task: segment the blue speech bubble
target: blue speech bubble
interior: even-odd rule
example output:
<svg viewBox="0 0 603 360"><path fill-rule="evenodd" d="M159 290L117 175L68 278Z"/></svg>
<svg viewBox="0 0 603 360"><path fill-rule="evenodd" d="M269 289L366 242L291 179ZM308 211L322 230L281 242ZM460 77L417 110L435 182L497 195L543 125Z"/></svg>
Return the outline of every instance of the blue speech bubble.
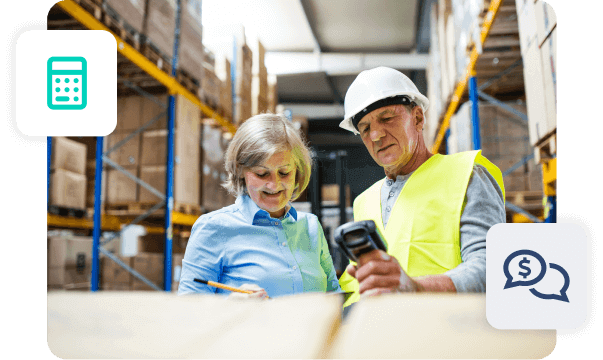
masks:
<svg viewBox="0 0 603 360"><path fill-rule="evenodd" d="M530 286L535 284L539 282L545 276L546 270L546 263L542 256L534 251L525 249L514 252L507 257L505 261L503 266L503 270L507 280L504 286L504 289L510 288L518 286ZM512 260L519 255L529 255L534 257L540 262L541 266L541 273L535 278L531 280L525 281L513 281L513 277L509 271L509 265Z"/></svg>
<svg viewBox="0 0 603 360"><path fill-rule="evenodd" d="M558 265L550 262L549 267L558 271L563 275L564 279L564 284L561 289L559 294L543 294L534 289L535 288L529 289L532 294L537 297L543 299L548 299L564 301L569 303L569 299L566 293L569 286L570 281L569 274L565 270L565 269Z"/></svg>

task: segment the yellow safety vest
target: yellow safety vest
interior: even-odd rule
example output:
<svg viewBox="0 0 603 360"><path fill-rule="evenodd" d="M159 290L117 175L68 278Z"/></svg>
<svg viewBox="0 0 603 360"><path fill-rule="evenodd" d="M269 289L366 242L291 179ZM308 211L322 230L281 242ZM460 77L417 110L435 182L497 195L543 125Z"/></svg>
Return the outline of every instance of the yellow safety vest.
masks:
<svg viewBox="0 0 603 360"><path fill-rule="evenodd" d="M501 171L481 154L481 150L447 155L435 154L419 167L409 178L396 201L385 230L383 224L381 206L381 188L385 178L377 182L357 197L353 205L355 221L373 220L383 235L387 244L388 253L396 258L406 273L411 277L440 274L456 267L462 262L460 251L460 219L465 202L465 196L474 163L484 166L497 182L501 189L504 197L504 188ZM345 302L344 307L358 300L360 296L358 292L359 282L345 271L339 280L342 290L354 293Z"/></svg>

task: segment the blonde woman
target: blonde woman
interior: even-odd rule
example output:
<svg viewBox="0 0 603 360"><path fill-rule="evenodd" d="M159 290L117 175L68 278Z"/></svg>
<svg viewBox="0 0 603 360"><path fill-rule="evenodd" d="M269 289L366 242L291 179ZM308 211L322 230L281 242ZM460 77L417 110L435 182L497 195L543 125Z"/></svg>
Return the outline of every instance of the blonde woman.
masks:
<svg viewBox="0 0 603 360"><path fill-rule="evenodd" d="M341 291L322 228L315 215L296 211L290 202L298 198L308 185L312 166L308 148L291 122L281 115L261 114L251 118L240 126L227 149L225 163L228 179L223 186L237 197L235 204L201 216L194 224L184 257L178 294L199 293L231 294L230 292L203 284L193 279L212 281L238 288L255 291L250 297L274 297L305 292Z"/></svg>

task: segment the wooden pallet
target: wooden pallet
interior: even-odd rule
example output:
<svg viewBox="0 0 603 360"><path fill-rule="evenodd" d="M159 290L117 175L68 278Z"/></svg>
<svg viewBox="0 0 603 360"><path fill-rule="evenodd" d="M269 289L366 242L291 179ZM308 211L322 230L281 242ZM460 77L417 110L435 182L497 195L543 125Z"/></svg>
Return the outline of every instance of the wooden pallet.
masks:
<svg viewBox="0 0 603 360"><path fill-rule="evenodd" d="M543 200L544 194L540 191L515 191L511 192L505 192L505 199L507 203L511 203L525 210L536 210L543 209Z"/></svg>
<svg viewBox="0 0 603 360"><path fill-rule="evenodd" d="M167 74L171 74L171 61L162 55L161 51L147 39L140 45L140 51L148 60L152 62L161 70L167 73Z"/></svg>
<svg viewBox="0 0 603 360"><path fill-rule="evenodd" d="M534 149L535 161L538 163L542 163L547 161L555 157L556 157L556 129L555 129L536 144Z"/></svg>
<svg viewBox="0 0 603 360"><path fill-rule="evenodd" d="M184 87L192 93L196 95L197 95L200 85L199 80L197 79L186 71L180 68L177 72L177 81Z"/></svg>
<svg viewBox="0 0 603 360"><path fill-rule="evenodd" d="M103 12L103 24L127 43L131 46L138 51L140 51L140 36L135 30L130 28L121 18L113 16L110 12Z"/></svg>
<svg viewBox="0 0 603 360"><path fill-rule="evenodd" d="M201 208L199 205L193 204L175 203L174 207L174 211L186 214L193 215L199 215L199 217L202 213Z"/></svg>
<svg viewBox="0 0 603 360"><path fill-rule="evenodd" d="M94 16L97 20L102 21L103 13L102 9L101 4L98 3L98 1L88 0L73 0L78 4L85 10Z"/></svg>
<svg viewBox="0 0 603 360"><path fill-rule="evenodd" d="M133 215L131 216L141 215L145 213L154 206L157 204L154 203L128 202L123 203L118 203L106 204L106 213L109 215L122 216ZM150 215L160 215L164 214L164 207L161 207Z"/></svg>
<svg viewBox="0 0 603 360"><path fill-rule="evenodd" d="M84 218L87 214L87 213L86 209L76 209L53 205L49 205L48 208L48 213L50 213L56 215L67 217Z"/></svg>
<svg viewBox="0 0 603 360"><path fill-rule="evenodd" d="M155 203L127 202L126 203L110 204L106 204L106 212L108 215L121 216L137 216L145 213L157 204ZM193 204L175 203L174 206L173 211L191 215L201 215L202 213L200 206ZM164 216L165 212L165 207L162 207L153 212L150 216Z"/></svg>

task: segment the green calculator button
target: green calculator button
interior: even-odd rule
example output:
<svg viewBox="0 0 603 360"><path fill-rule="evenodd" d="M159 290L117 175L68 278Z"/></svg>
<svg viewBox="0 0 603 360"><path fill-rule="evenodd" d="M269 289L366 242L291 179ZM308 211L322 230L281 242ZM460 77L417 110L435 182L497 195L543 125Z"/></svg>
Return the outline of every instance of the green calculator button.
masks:
<svg viewBox="0 0 603 360"><path fill-rule="evenodd" d="M69 92L70 90L67 86L64 90L65 92Z"/></svg>
<svg viewBox="0 0 603 360"><path fill-rule="evenodd" d="M74 80L75 83L78 83L79 81L78 77L77 79L76 77Z"/></svg>
<svg viewBox="0 0 603 360"><path fill-rule="evenodd" d="M58 87L54 90L56 90L56 92L60 92L60 88Z"/></svg>
<svg viewBox="0 0 603 360"><path fill-rule="evenodd" d="M80 99L77 97L78 96L74 97L74 101L78 101Z"/></svg>
<svg viewBox="0 0 603 360"><path fill-rule="evenodd" d="M66 78L65 81L67 83L71 82L70 81L69 78Z"/></svg>
<svg viewBox="0 0 603 360"><path fill-rule="evenodd" d="M58 77L55 81L56 83L60 83L60 79Z"/></svg>
<svg viewBox="0 0 603 360"><path fill-rule="evenodd" d="M74 90L76 92L80 91L79 90L79 88L75 87Z"/></svg>

